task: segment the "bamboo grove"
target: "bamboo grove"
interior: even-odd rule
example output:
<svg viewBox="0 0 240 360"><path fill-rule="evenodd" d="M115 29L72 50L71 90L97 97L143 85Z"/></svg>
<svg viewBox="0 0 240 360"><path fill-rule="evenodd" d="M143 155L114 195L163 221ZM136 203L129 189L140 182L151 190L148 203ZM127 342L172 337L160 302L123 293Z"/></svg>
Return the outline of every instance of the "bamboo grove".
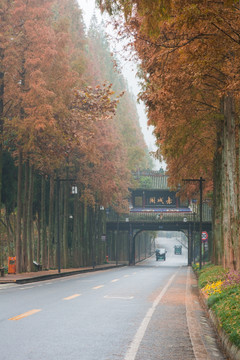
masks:
<svg viewBox="0 0 240 360"><path fill-rule="evenodd" d="M136 108L122 76L115 72L110 50L102 32L93 21L88 35L83 24L82 14L75 0L0 0L1 34L0 47L0 170L1 216L0 220L1 240L1 264L6 264L7 256L17 256L17 272L32 271L33 260L37 260L45 268L56 268L56 238L60 238L63 267L74 267L92 264L93 260L101 264L104 260L106 243L94 240L101 238L105 231L104 227L106 212L99 209L111 207L120 213L126 209L128 192L131 181L131 169L151 167L151 164L140 129ZM103 53L109 63L102 62Z"/></svg>
<svg viewBox="0 0 240 360"><path fill-rule="evenodd" d="M98 0L99 5L102 11L106 10L115 18L124 13L125 23L119 28L119 18L116 25L122 36L126 34L131 35L132 44L141 60L142 92L140 96L148 108L149 123L155 127L155 133L159 147L158 156L163 156L167 163L171 183L174 188L185 178L205 178L205 196L212 200L213 208L214 251L213 261L230 268L240 269L240 200L239 109L240 83L239 73L240 37L240 12L239 1L220 0L214 1L190 0L114 0ZM200 190L190 183L184 189L185 196L196 197Z"/></svg>

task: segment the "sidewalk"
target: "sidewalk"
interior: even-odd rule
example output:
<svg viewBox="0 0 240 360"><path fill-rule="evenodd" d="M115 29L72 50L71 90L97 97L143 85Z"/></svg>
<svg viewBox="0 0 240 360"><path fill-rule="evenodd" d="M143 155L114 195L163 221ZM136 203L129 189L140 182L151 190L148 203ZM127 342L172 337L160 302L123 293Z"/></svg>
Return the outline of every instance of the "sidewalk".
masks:
<svg viewBox="0 0 240 360"><path fill-rule="evenodd" d="M124 264L108 263L110 264L97 265L93 268L94 267L83 267L79 268L61 269L61 270L60 274L57 269L55 270L47 270L34 272L14 274L6 274L2 277L0 277L0 284L15 283L20 284L39 281L51 279L55 278L69 276L84 273L110 269L125 266Z"/></svg>

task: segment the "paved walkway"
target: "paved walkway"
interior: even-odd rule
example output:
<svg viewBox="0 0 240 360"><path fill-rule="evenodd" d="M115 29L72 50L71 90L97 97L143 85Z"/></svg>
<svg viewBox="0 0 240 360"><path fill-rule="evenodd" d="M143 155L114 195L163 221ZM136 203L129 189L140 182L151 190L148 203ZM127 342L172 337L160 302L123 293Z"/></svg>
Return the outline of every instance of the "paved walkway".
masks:
<svg viewBox="0 0 240 360"><path fill-rule="evenodd" d="M113 268L118 267L125 266L122 264L116 265L116 263L110 263L108 264L98 265L93 268L94 267L69 268L71 269L61 269L59 274L58 269L54 270L48 270L32 272L15 274L6 274L2 277L0 277L0 284L14 283L18 283L20 284L22 283L33 282L50 279L54 278L67 276L88 272L104 270Z"/></svg>

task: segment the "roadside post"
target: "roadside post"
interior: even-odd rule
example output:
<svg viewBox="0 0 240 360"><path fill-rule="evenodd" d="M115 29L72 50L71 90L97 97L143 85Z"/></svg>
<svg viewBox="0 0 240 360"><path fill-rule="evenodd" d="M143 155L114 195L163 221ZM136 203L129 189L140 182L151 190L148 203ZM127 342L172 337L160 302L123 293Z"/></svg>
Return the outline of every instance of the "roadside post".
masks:
<svg viewBox="0 0 240 360"><path fill-rule="evenodd" d="M205 253L206 247L208 240L208 233L206 231L202 231L202 237L203 253L203 257L206 261L205 257Z"/></svg>

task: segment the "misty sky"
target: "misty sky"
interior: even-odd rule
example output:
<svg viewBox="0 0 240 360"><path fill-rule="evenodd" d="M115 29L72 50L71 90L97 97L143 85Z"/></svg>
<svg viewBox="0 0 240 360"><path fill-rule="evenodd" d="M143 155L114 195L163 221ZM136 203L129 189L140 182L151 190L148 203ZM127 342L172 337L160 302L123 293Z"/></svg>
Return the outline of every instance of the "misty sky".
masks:
<svg viewBox="0 0 240 360"><path fill-rule="evenodd" d="M152 135L153 127L148 128L147 123L147 118L145 112L145 108L143 103L136 104L136 105L139 116L140 125L142 129L144 135L145 141L150 151L156 150L155 141L155 137ZM122 70L123 74L127 81L130 91L135 95L136 99L140 90L138 83L138 80L135 75L136 73L136 67L132 62L132 64L124 62L123 58L119 58L122 65ZM84 20L87 27L88 27L92 16L95 9L95 13L100 23L101 19L101 15L99 10L95 8L95 0L78 0L79 5L83 11ZM159 162L155 160L155 170L157 170L162 166ZM164 169L165 167L164 163L163 165Z"/></svg>

